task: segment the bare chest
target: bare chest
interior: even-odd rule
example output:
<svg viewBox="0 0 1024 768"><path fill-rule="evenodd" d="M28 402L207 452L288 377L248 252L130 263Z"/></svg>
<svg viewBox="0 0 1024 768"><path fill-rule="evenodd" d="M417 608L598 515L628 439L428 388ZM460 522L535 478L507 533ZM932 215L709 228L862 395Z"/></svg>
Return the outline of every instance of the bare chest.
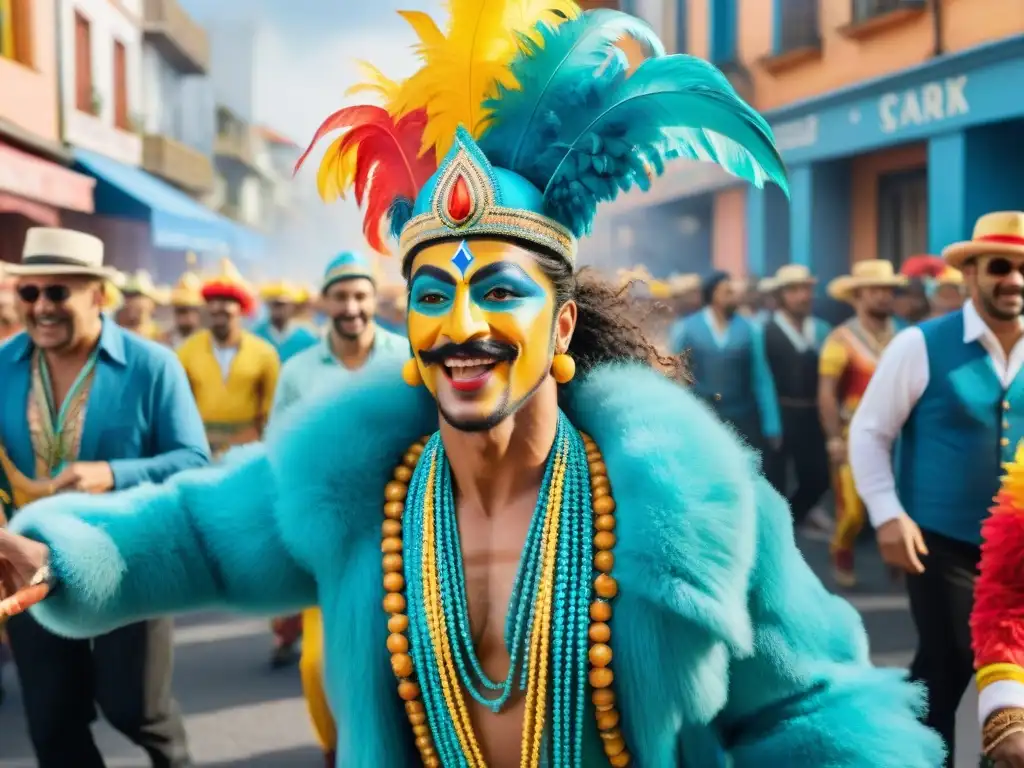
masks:
<svg viewBox="0 0 1024 768"><path fill-rule="evenodd" d="M470 508L459 509L459 527L463 553L468 609L474 646L482 668L492 681L504 681L509 669L510 659L505 640L505 628L510 600L533 512L534 500L529 500L492 518ZM495 714L466 695L477 738L491 768L514 768L520 765L521 734L525 702L521 694L515 694L499 714Z"/></svg>

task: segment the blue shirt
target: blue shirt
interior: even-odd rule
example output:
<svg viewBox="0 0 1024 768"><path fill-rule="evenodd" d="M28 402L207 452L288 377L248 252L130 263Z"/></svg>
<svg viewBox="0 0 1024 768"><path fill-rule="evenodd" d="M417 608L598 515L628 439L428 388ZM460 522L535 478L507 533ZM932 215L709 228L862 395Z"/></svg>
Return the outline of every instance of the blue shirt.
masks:
<svg viewBox="0 0 1024 768"><path fill-rule="evenodd" d="M330 342L330 333L325 333L318 344L297 354L283 366L277 385L270 419L272 423L278 421L283 413L318 388L326 381L336 381L338 376L353 373L345 368L334 354ZM407 339L376 325L373 343L365 366L380 360L402 360L411 356Z"/></svg>
<svg viewBox="0 0 1024 768"><path fill-rule="evenodd" d="M306 326L292 323L282 332L278 331L267 319L254 325L252 331L256 335L262 338L272 345L277 351L282 364L297 354L317 344L319 339L316 334Z"/></svg>
<svg viewBox="0 0 1024 768"><path fill-rule="evenodd" d="M99 352L85 414L77 461L107 461L111 466L116 491L149 482L158 483L183 470L208 465L210 458L204 428L183 368L172 350L124 330L105 318L99 341ZM17 469L28 477L35 478L36 463L27 420L33 345L27 333L21 332L0 347L0 440ZM7 479L0 474L4 487L9 487Z"/></svg>

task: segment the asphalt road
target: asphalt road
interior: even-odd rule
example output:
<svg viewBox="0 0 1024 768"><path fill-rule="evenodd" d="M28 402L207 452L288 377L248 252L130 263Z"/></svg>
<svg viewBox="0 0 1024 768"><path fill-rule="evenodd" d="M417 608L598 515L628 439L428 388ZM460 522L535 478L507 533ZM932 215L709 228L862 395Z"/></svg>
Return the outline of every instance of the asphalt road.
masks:
<svg viewBox="0 0 1024 768"><path fill-rule="evenodd" d="M308 722L296 670L269 671L267 664L268 634L266 621L222 615L204 615L180 620L177 641L176 687L185 715L196 765L212 768L319 768L323 764ZM915 635L900 588L890 582L869 541L865 541L858 556L862 585L847 596L863 615L871 640L876 663L888 666L905 666L911 657ZM8 670L5 679L8 690L7 700L0 709L0 768L30 768L34 766L13 674ZM957 767L976 767L979 743L975 718L976 698L971 687L961 709ZM146 764L135 748L101 722L96 728L97 738L111 768L145 768ZM828 584L826 547L822 542L804 541L805 556Z"/></svg>

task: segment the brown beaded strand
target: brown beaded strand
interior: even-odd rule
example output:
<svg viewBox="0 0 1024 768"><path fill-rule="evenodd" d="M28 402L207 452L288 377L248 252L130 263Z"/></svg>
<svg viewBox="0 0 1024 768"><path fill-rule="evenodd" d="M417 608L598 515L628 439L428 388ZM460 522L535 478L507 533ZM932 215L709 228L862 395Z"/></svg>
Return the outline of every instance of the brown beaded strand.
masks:
<svg viewBox="0 0 1024 768"><path fill-rule="evenodd" d="M614 768L629 766L631 762L619 724L620 718L613 689L614 675L610 666L612 659L610 620L612 616L612 601L618 593L617 581L611 575L614 566L615 526L615 503L612 497L606 465L596 444L587 434L582 434L587 453L591 487L594 534L593 542L594 552L593 566L597 573L593 583L594 597L590 607L589 645L589 681L592 688L592 701L595 706L597 724L606 756Z"/></svg>
<svg viewBox="0 0 1024 768"><path fill-rule="evenodd" d="M387 647L391 657L391 665L398 682L398 693L404 704L406 713L413 730L416 745L425 768L440 768L441 762L434 745L409 649L407 633L409 624L405 594L402 525L408 486L429 436L425 436L409 447L401 462L394 471L393 478L385 487L384 520L382 524L383 582L385 593L383 608L389 614Z"/></svg>
<svg viewBox="0 0 1024 768"><path fill-rule="evenodd" d="M620 718L612 685L614 678L610 665L612 658L610 621L612 614L612 601L617 595L617 583L611 574L614 565L615 527L615 506L605 465L598 447L588 435L582 434L589 464L594 532L593 543L594 550L593 565L597 573L593 583L594 597L590 607L589 646L589 680L596 712L596 720L605 753L612 768L623 768L632 764L619 725ZM398 694L403 701L424 766L428 768L439 768L441 764L428 725L420 687L416 679L407 636L409 621L406 611L402 529L408 485L429 435L410 446L385 489L384 520L382 527L382 546L385 596L383 606L389 617L387 646L391 656L392 669L398 680Z"/></svg>

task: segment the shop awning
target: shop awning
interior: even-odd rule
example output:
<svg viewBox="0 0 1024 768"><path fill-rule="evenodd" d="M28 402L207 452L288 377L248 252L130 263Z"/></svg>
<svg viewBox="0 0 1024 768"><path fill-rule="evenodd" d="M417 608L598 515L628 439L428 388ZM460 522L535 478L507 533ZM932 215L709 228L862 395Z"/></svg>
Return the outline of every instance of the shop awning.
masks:
<svg viewBox="0 0 1024 768"><path fill-rule="evenodd" d="M202 205L174 187L140 169L87 150L75 149L75 163L98 179L95 195L96 213L145 220L150 223L153 246L161 249L223 254L242 260L259 258L263 247L263 239L259 234L237 224Z"/></svg>
<svg viewBox="0 0 1024 768"><path fill-rule="evenodd" d="M89 213L93 212L93 188L95 183L92 178L74 172L58 164L22 151L0 141L0 194L3 200L3 210L22 213L30 218L48 223L50 218L56 216L59 221L59 214L56 209L65 209ZM50 210L41 221L39 217L43 210Z"/></svg>

